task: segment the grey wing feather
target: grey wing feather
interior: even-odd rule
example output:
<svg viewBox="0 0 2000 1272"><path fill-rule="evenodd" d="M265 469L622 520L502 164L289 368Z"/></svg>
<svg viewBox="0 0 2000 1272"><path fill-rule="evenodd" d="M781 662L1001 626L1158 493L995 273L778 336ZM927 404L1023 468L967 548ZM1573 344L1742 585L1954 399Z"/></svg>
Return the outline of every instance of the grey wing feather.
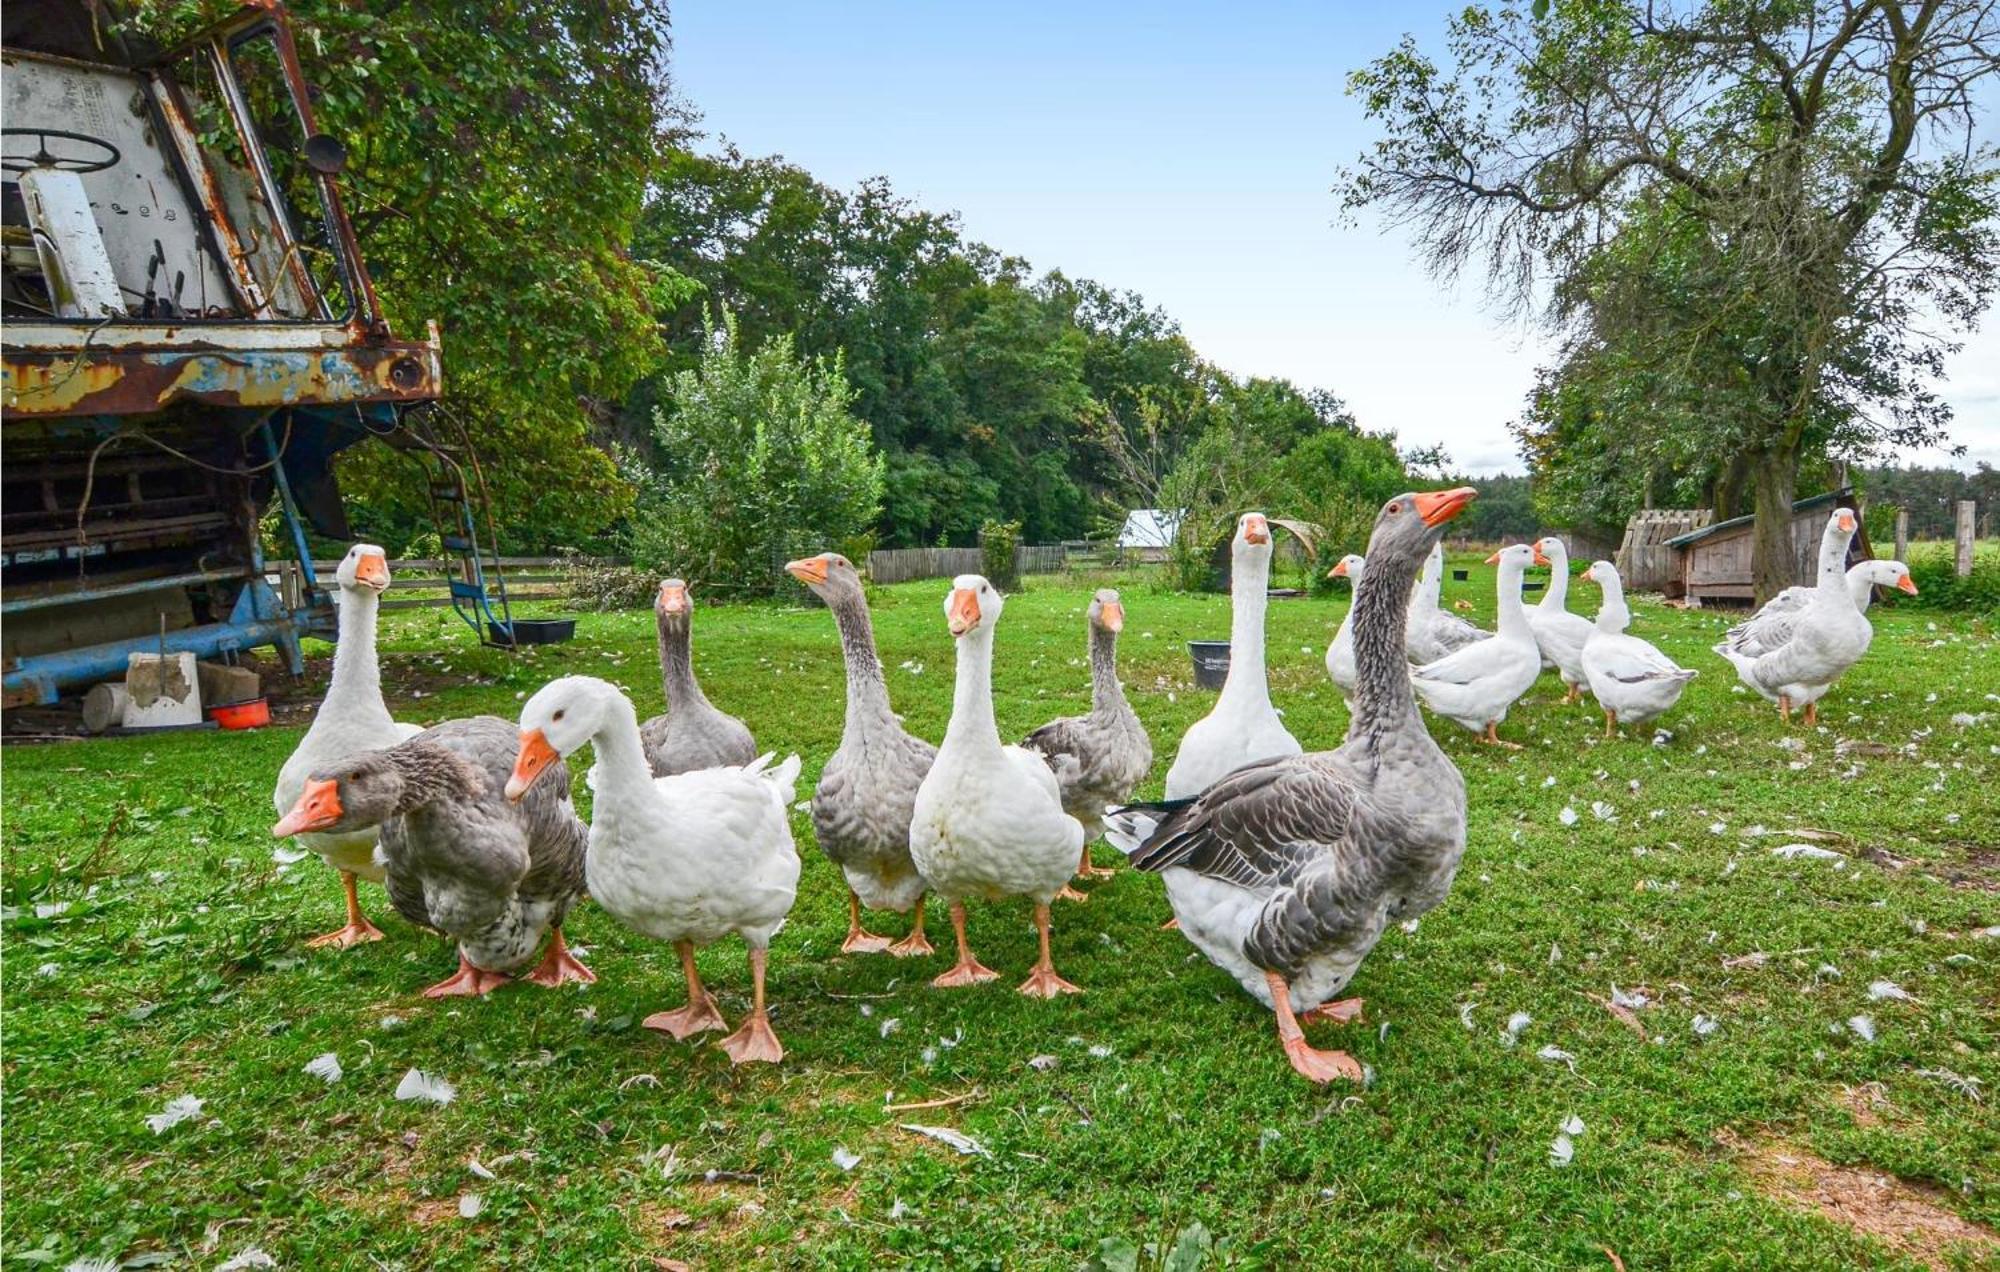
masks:
<svg viewBox="0 0 2000 1272"><path fill-rule="evenodd" d="M1235 770L1169 816L1131 859L1134 867L1154 872L1174 865L1251 889L1285 886L1349 835L1355 808L1355 796L1345 782L1309 755L1260 762Z"/></svg>

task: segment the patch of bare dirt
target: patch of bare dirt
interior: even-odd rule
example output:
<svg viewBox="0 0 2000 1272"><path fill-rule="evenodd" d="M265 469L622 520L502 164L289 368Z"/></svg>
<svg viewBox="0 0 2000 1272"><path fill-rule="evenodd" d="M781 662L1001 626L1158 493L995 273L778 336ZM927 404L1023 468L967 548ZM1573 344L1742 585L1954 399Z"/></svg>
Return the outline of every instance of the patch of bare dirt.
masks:
<svg viewBox="0 0 2000 1272"><path fill-rule="evenodd" d="M1835 1098L1837 1103L1845 1109L1858 1127L1869 1128L1881 1125L1884 1119L1898 1117L1898 1112L1888 1098L1885 1087L1878 1081L1854 1086L1843 1086Z"/></svg>
<svg viewBox="0 0 2000 1272"><path fill-rule="evenodd" d="M1941 1190L1870 1170L1832 1164L1797 1146L1773 1139L1737 1144L1736 1164L1764 1195L1799 1209L1811 1210L1858 1233L1872 1237L1936 1269L1948 1268L1947 1255L1958 1247L1980 1259L2000 1256L2000 1234L1956 1214L1936 1202Z"/></svg>

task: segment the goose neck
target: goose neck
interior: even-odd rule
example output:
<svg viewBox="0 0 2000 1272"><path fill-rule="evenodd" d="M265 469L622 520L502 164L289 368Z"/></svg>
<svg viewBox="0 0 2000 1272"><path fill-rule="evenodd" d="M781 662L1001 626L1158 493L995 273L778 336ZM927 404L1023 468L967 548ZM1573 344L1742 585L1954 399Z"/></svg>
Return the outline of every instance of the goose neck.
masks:
<svg viewBox="0 0 2000 1272"><path fill-rule="evenodd" d="M600 781L598 788L599 804L631 798L635 793L655 790L650 767L645 755L634 708L622 693L607 693L600 722L591 739Z"/></svg>
<svg viewBox="0 0 2000 1272"><path fill-rule="evenodd" d="M945 744L955 749L978 748L997 752L1000 748L991 689L992 629L982 625L957 638L953 712L946 731Z"/></svg>
<svg viewBox="0 0 2000 1272"><path fill-rule="evenodd" d="M1521 563L1503 561L1499 567L1497 578L1497 630L1500 637L1533 641L1533 635L1527 619L1521 598L1521 585L1525 569Z"/></svg>
<svg viewBox="0 0 2000 1272"><path fill-rule="evenodd" d="M1349 616L1355 671L1352 724L1348 736L1378 750L1386 734L1423 731L1411 687L1406 651L1408 608L1416 572L1416 561L1399 553L1371 553L1368 567L1357 586Z"/></svg>
<svg viewBox="0 0 2000 1272"><path fill-rule="evenodd" d="M1229 668L1217 706L1255 707L1270 704L1265 663L1265 620L1268 603L1269 561L1252 557L1246 561L1240 558L1233 562L1231 586L1232 613Z"/></svg>
<svg viewBox="0 0 2000 1272"><path fill-rule="evenodd" d="M1597 630L1614 634L1624 631L1630 621L1630 613L1624 598L1621 581L1613 577L1600 580L1603 596L1596 622Z"/></svg>
<svg viewBox="0 0 2000 1272"><path fill-rule="evenodd" d="M1105 629L1093 626L1090 631L1089 654L1092 682L1093 710L1097 712L1114 711L1126 703L1117 672L1116 663L1117 634Z"/></svg>
<svg viewBox="0 0 2000 1272"><path fill-rule="evenodd" d="M871 619L865 601L861 596L841 594L829 603L841 642L846 673L846 712L843 737L860 736L881 725L894 723L883 670L873 636Z"/></svg>
<svg viewBox="0 0 2000 1272"><path fill-rule="evenodd" d="M684 706L707 701L695 677L691 662L691 624L684 622L670 622L666 615L657 615L658 645L666 700L670 711Z"/></svg>
<svg viewBox="0 0 2000 1272"><path fill-rule="evenodd" d="M1570 581L1566 549L1557 541L1558 547L1552 552L1546 553L1550 563L1550 576L1545 594L1539 603L1539 608L1547 613L1566 609L1567 593Z"/></svg>
<svg viewBox="0 0 2000 1272"><path fill-rule="evenodd" d="M376 641L376 622L379 600L375 591L364 587L344 589L340 596L337 619L337 640L331 678L323 709L334 708L352 718L362 715L379 716L382 723L391 720L383 699Z"/></svg>

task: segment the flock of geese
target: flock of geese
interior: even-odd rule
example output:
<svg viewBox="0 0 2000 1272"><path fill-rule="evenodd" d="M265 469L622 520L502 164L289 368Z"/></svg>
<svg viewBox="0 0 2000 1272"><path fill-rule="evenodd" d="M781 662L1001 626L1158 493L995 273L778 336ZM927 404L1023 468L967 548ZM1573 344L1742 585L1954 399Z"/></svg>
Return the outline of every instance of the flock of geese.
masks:
<svg viewBox="0 0 2000 1272"><path fill-rule="evenodd" d="M1018 990L1040 998L1081 992L1051 963L1051 904L1093 873L1088 846L1101 836L1162 882L1181 933L1274 1013L1280 1042L1293 1069L1315 1082L1362 1076L1349 1054L1311 1047L1303 1023L1357 1019L1361 1001L1337 998L1389 923L1417 917L1446 896L1466 845L1465 783L1424 726L1417 699L1493 744L1509 709L1546 668L1604 708L1607 733L1668 711L1693 675L1632 634L1616 570L1601 560L1582 575L1604 590L1594 623L1566 610L1567 556L1556 538L1498 551L1498 626L1490 634L1439 608L1442 533L1475 494L1465 488L1400 495L1380 509L1365 555L1344 558L1332 572L1354 581L1354 601L1327 655L1328 671L1350 705L1351 726L1337 749L1305 752L1270 700L1263 641L1273 538L1263 514L1244 514L1232 539L1231 668L1213 709L1183 735L1158 803L1126 803L1152 768L1153 744L1118 681L1115 652L1125 613L1116 591L1098 591L1087 612L1093 707L1006 745L996 727L992 690L994 631L1005 609L1001 593L977 574L954 579L943 610L957 653L951 721L939 746L907 733L892 709L859 572L836 552L791 562L785 569L827 603L846 664L844 729L809 801L816 841L845 879L850 912L843 952L929 956L923 904L934 893L949 909L957 957L931 984L950 989L995 979L970 947L966 902L1026 898L1039 933L1039 956ZM311 944L344 948L383 937L359 907L357 879L382 883L397 913L458 943L459 969L425 995L484 994L515 978L550 987L596 977L564 944L563 921L585 895L631 929L674 946L685 973L687 1004L642 1022L680 1039L729 1028L695 966L695 950L734 934L748 946L752 1009L718 1044L736 1063L782 1059L764 997L768 947L793 905L802 868L789 824L801 760L758 753L750 729L709 702L692 671L690 590L677 578L662 583L655 606L668 712L642 723L626 694L599 678L567 675L540 688L513 722L486 715L423 728L394 721L383 700L375 642L376 600L390 582L383 550L358 543L338 567L339 639L328 695L276 783L277 837L295 836L341 874L348 921ZM1716 647L1755 691L1812 722L1817 699L1868 647L1867 602L1877 584L1916 590L1900 563L1872 562L1841 572L1855 517L1843 509L1827 523L1817 584L1778 596ZM590 746L591 821L575 813L567 758ZM1536 563L1553 567L1548 595L1532 610L1521 603L1522 574ZM911 915L906 934L892 941L863 920L886 913Z"/></svg>

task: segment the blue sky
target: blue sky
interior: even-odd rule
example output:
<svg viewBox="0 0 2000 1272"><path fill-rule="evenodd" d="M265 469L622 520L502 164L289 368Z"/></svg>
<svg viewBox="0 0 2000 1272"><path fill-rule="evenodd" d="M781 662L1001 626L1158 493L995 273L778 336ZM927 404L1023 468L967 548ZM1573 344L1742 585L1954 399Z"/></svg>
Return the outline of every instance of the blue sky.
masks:
<svg viewBox="0 0 2000 1272"><path fill-rule="evenodd" d="M1437 51L1445 4L1015 4L999 6L861 2L845 4L680 0L674 10L676 92L702 116L702 129L755 154L780 153L836 186L880 174L923 207L960 212L968 235L1046 268L1137 291L1175 317L1203 355L1236 373L1277 375L1341 394L1367 428L1394 430L1406 445L1443 442L1459 466L1479 473L1520 468L1506 427L1546 352L1534 332L1506 324L1482 306L1477 277L1445 290L1416 263L1402 238L1370 219L1344 226L1329 186L1371 136L1358 107L1343 94L1346 72L1393 46L1406 30ZM1954 434L1970 454L2000 466L2000 317L1954 358L1947 392L1960 411Z"/></svg>

